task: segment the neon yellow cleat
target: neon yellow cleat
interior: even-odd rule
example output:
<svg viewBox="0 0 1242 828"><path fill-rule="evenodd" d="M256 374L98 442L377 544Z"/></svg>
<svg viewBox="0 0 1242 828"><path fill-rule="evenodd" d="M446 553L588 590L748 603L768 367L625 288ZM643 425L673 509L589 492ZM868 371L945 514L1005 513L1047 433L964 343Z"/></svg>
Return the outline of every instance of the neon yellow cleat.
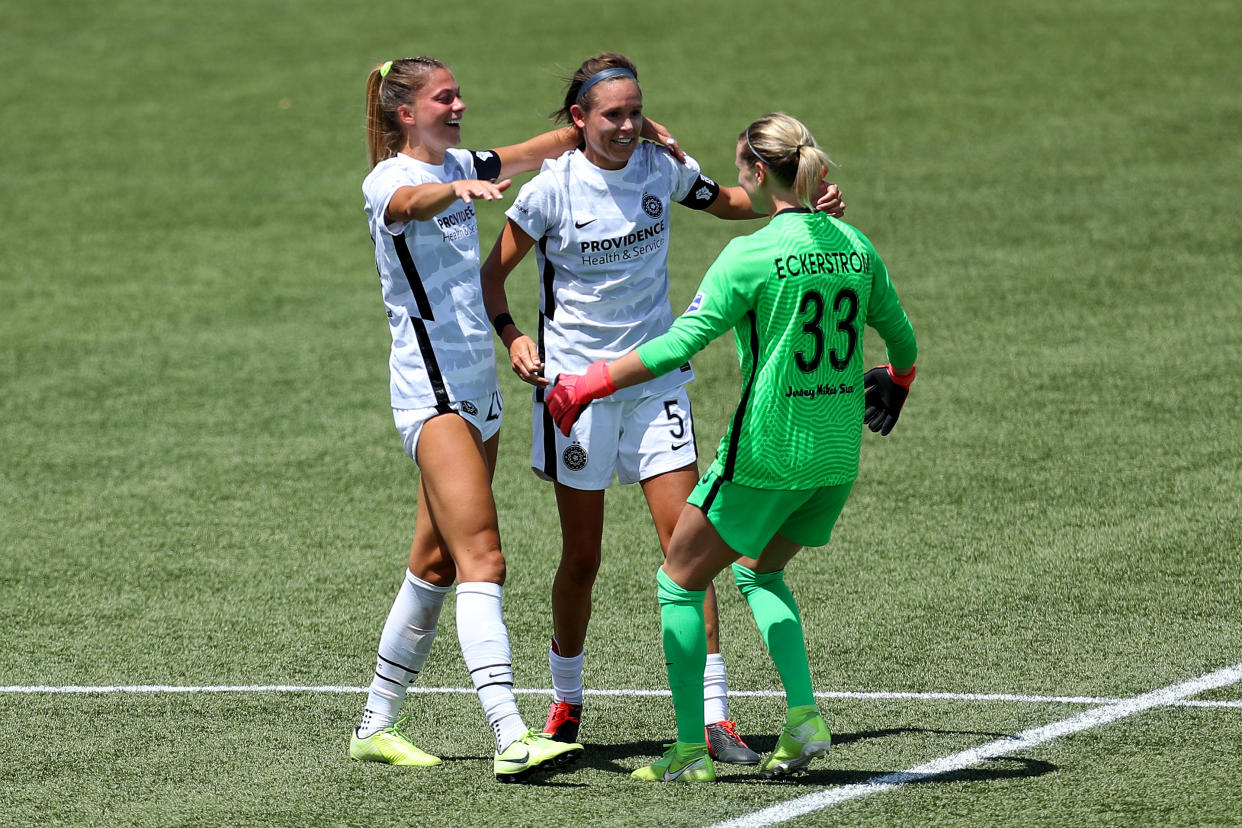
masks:
<svg viewBox="0 0 1242 828"><path fill-rule="evenodd" d="M380 730L365 738L359 738L356 728L351 738L349 754L352 760L380 762L398 766L427 767L434 767L442 764L441 759L423 751L411 743L398 729L406 721L402 717L393 726Z"/></svg>
<svg viewBox="0 0 1242 828"><path fill-rule="evenodd" d="M791 709L773 752L760 765L759 772L765 779L796 774L804 770L814 758L826 755L831 747L831 734L825 722L813 705Z"/></svg>
<svg viewBox="0 0 1242 828"><path fill-rule="evenodd" d="M717 780L713 761L709 755L706 743L686 743L678 742L665 746L669 748L663 758L652 764L639 769L630 774L633 778L646 781L679 782L709 782Z"/></svg>
<svg viewBox="0 0 1242 828"><path fill-rule="evenodd" d="M497 780L503 783L521 782L536 772L560 770L567 767L582 757L583 745L556 741L543 734L528 731L524 736L511 744L501 753L495 754L493 767Z"/></svg>

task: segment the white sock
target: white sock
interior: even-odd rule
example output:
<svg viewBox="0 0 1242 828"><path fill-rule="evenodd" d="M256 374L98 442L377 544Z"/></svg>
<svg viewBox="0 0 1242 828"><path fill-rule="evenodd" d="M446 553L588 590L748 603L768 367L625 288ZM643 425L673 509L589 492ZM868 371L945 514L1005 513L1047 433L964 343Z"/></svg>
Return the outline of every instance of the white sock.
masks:
<svg viewBox="0 0 1242 828"><path fill-rule="evenodd" d="M576 705L581 705L583 701L583 667L585 650L574 657L563 657L553 649L549 651L549 663L552 679L554 702L566 702Z"/></svg>
<svg viewBox="0 0 1242 828"><path fill-rule="evenodd" d="M364 738L395 723L409 687L419 674L430 652L442 606L450 587L438 587L420 579L408 571L387 617L378 646L376 668L369 689L366 706L357 734Z"/></svg>
<svg viewBox="0 0 1242 828"><path fill-rule="evenodd" d="M708 653L707 658L704 679L704 721L710 725L728 719L727 681L723 657L717 653Z"/></svg>
<svg viewBox="0 0 1242 828"><path fill-rule="evenodd" d="M459 640L464 659L488 721L494 731L498 754L528 731L518 710L513 692L513 677L511 653L508 633L501 616L502 586L488 582L458 583L456 613Z"/></svg>

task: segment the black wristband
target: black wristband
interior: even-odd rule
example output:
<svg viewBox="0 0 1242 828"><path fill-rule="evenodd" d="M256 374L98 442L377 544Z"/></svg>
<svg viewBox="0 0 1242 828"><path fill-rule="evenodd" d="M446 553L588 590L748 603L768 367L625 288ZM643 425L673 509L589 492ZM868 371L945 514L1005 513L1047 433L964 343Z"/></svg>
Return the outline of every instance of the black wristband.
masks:
<svg viewBox="0 0 1242 828"><path fill-rule="evenodd" d="M514 320L508 312L503 312L492 318L492 323L497 335L500 335L505 327L509 325L515 325Z"/></svg>

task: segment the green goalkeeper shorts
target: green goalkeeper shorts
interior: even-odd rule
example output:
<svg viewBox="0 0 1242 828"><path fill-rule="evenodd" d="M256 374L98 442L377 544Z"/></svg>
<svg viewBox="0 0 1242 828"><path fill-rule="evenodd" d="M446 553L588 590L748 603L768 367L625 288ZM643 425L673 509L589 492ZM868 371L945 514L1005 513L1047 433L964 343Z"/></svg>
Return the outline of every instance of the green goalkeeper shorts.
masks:
<svg viewBox="0 0 1242 828"><path fill-rule="evenodd" d="M823 546L829 542L833 528L849 496L854 482L806 490L778 490L753 488L724 480L713 465L697 484L687 501L701 510L731 549L747 557L757 558L776 534L805 547Z"/></svg>

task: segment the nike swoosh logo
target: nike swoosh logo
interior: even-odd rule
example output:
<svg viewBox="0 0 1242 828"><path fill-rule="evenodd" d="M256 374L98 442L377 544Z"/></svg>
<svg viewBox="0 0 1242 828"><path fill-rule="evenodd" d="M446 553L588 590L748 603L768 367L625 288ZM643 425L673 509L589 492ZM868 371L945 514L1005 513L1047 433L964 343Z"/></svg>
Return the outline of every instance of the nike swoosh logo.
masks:
<svg viewBox="0 0 1242 828"><path fill-rule="evenodd" d="M693 762L689 763L681 768L674 772L666 770L663 777L663 781L675 781L688 771L701 768L705 763L703 758L699 758Z"/></svg>
<svg viewBox="0 0 1242 828"><path fill-rule="evenodd" d="M528 749L524 756L519 759L511 759L501 758L499 761L515 765L525 765L529 759L530 753Z"/></svg>
<svg viewBox="0 0 1242 828"><path fill-rule="evenodd" d="M672 451L676 451L687 445L690 441L686 441L679 444L674 443L671 447Z"/></svg>
<svg viewBox="0 0 1242 828"><path fill-rule="evenodd" d="M575 222L575 226L577 229L581 229L586 226L598 220L594 218L583 222Z"/></svg>

